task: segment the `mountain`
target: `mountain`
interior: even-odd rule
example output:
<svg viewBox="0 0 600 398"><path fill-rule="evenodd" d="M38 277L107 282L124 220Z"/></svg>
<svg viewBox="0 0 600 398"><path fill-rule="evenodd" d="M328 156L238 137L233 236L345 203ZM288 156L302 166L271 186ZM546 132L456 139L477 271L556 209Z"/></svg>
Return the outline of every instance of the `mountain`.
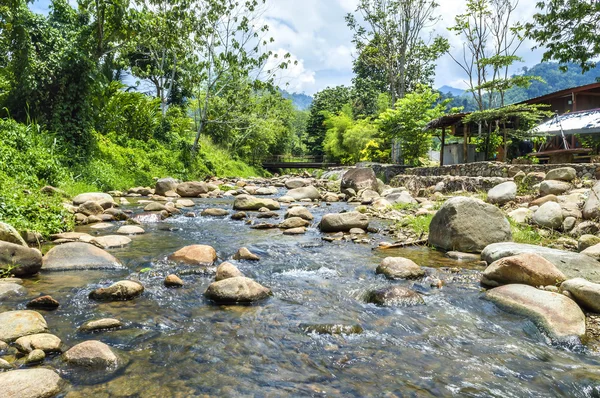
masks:
<svg viewBox="0 0 600 398"><path fill-rule="evenodd" d="M281 90L283 97L287 99L291 99L293 104L296 109L303 111L308 109L312 103L313 97L310 96L303 93L290 93L284 90Z"/></svg>
<svg viewBox="0 0 600 398"><path fill-rule="evenodd" d="M444 94L448 94L449 93L456 97L460 96L465 93L465 90L461 89L460 89L446 85L442 86L443 87L438 88L438 91Z"/></svg>

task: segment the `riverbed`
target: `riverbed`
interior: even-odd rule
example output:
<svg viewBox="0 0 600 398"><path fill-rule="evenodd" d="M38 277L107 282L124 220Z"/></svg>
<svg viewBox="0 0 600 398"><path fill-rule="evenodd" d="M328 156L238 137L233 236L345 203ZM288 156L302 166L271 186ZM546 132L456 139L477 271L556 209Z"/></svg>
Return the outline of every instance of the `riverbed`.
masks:
<svg viewBox="0 0 600 398"><path fill-rule="evenodd" d="M335 203L328 207L323 203L311 209L316 221L304 236L286 236L279 229L253 230L243 222L227 218L174 216L161 222L143 224L146 234L132 237L132 243L125 248L108 250L126 265L124 270L51 272L23 281L29 295L0 303L0 311L24 309L27 300L48 293L62 304L56 311L42 311L51 332L69 346L91 339L99 339L112 347L123 363L115 374L104 376L71 373L57 354L44 363L57 370L69 383L61 397L186 397L197 396L268 397L327 396L362 397L437 397L441 396L500 397L546 396L593 397L600 396L600 354L585 345L566 346L554 345L531 321L502 311L484 299L478 279L483 268L477 264L459 263L427 247L384 250L375 249L386 236L369 233L370 244L357 244L350 241L325 242L315 225L323 214L351 208L347 203ZM273 297L252 306L217 306L202 295L215 276L165 260L169 254L189 244L213 245L222 261L231 261L246 275L273 290ZM378 306L364 302L368 290L393 284L409 287L423 295L426 305L403 308ZM425 268L431 279L412 281L389 281L374 270L386 256L406 256ZM98 303L88 299L89 291L126 278L139 279L147 290L133 301ZM87 335L76 331L85 321L108 317L122 320L124 328ZM195 199L194 213L210 207L232 208L233 199ZM322 325L344 325L357 334L318 334L309 330ZM262 258L257 262L230 260L234 253L243 245ZM186 284L182 289L168 289L162 284L166 274L177 273ZM77 231L105 235L113 233L123 223L115 223L114 229L96 231L82 226ZM142 212L136 200L121 208ZM442 288L432 287L429 281L437 278L445 282ZM278 212L283 220L285 205ZM386 226L375 220L374 226Z"/></svg>

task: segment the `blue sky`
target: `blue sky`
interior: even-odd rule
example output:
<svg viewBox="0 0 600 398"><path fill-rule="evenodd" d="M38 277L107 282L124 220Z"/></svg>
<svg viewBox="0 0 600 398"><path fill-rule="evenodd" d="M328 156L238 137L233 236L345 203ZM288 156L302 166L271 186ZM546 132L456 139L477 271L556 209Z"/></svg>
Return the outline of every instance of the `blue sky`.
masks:
<svg viewBox="0 0 600 398"><path fill-rule="evenodd" d="M272 50L282 54L289 52L298 63L287 70L280 80L283 87L286 82L288 91L304 92L310 95L328 86L343 84L351 85L353 55L352 34L345 24L344 15L355 10L358 0L267 0L268 7L263 17L269 25L271 35L275 40ZM463 13L465 0L439 0L440 6L438 10L442 18L434 27L435 33L447 37L450 41L453 53L458 56L462 50L462 42L446 29L453 24L455 15ZM436 73L436 87L447 85L464 89L464 72L446 54L438 62ZM526 42L520 49L519 55L525 59L524 63L515 65L519 68L526 65L530 67L541 60L541 51L531 51L532 43ZM517 14L520 20L528 20L534 12L534 0L521 0ZM46 12L49 0L37 0L31 8L39 12Z"/></svg>

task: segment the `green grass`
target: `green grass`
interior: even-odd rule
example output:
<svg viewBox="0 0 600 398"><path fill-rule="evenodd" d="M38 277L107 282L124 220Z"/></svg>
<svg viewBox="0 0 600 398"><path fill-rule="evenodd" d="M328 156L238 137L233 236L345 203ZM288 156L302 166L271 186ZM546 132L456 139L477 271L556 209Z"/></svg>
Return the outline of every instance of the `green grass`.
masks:
<svg viewBox="0 0 600 398"><path fill-rule="evenodd" d="M418 236L424 235L429 233L429 228L433 215L428 213L427 215L415 216L412 215L404 217L399 223L402 228L411 230Z"/></svg>
<svg viewBox="0 0 600 398"><path fill-rule="evenodd" d="M419 208L419 204L415 203L396 203L389 206L391 209L400 211L413 210Z"/></svg>
<svg viewBox="0 0 600 398"><path fill-rule="evenodd" d="M550 231L547 236L540 234L540 230L534 226L526 224L520 224L509 218L514 243L521 243L542 246L548 246L562 236L558 231Z"/></svg>

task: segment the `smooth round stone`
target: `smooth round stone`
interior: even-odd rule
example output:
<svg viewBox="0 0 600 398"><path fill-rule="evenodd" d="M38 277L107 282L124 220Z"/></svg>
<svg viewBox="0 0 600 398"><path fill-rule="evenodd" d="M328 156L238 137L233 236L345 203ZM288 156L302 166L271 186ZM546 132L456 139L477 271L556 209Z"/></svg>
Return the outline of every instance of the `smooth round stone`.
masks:
<svg viewBox="0 0 600 398"><path fill-rule="evenodd" d="M43 259L42 271L56 271L79 270L104 269L116 269L123 268L119 260L106 251L91 244L78 242L72 242L53 247L50 251L47 252Z"/></svg>
<svg viewBox="0 0 600 398"><path fill-rule="evenodd" d="M233 259L236 260L245 260L256 261L261 260L259 256L253 253L248 249L246 247L242 247L234 254Z"/></svg>
<svg viewBox="0 0 600 398"><path fill-rule="evenodd" d="M48 310L53 310L59 307L59 302L48 295L46 295L34 299L27 303L27 308L41 309Z"/></svg>
<svg viewBox="0 0 600 398"><path fill-rule="evenodd" d="M104 330L114 329L122 327L122 322L117 319L111 318L102 318L104 319L92 320L87 322L82 325L79 329L80 332L93 332L97 331Z"/></svg>
<svg viewBox="0 0 600 398"><path fill-rule="evenodd" d="M110 223L99 223L91 226L90 228L95 230L108 229L109 229L115 226L114 224Z"/></svg>
<svg viewBox="0 0 600 398"><path fill-rule="evenodd" d="M34 349L36 350L31 351L26 358L25 363L28 364L32 364L41 362L44 360L46 356L43 350L38 349Z"/></svg>
<svg viewBox="0 0 600 398"><path fill-rule="evenodd" d="M14 297L25 295L27 291L24 287L19 284L13 283L0 283L0 300L2 300Z"/></svg>
<svg viewBox="0 0 600 398"><path fill-rule="evenodd" d="M13 369L13 366L7 361L1 358L0 359L0 370L9 370Z"/></svg>
<svg viewBox="0 0 600 398"><path fill-rule="evenodd" d="M90 369L116 369L118 362L118 358L107 344L94 340L89 340L76 345L67 351L64 355L64 359L68 364L80 367L84 367Z"/></svg>
<svg viewBox="0 0 600 398"><path fill-rule="evenodd" d="M283 233L285 235L301 235L306 233L307 229L304 227L300 227L298 228L293 228L284 230Z"/></svg>
<svg viewBox="0 0 600 398"><path fill-rule="evenodd" d="M171 274L166 277L164 281L164 285L167 287L182 287L185 285L184 284L183 280L176 275L175 274Z"/></svg>
<svg viewBox="0 0 600 398"><path fill-rule="evenodd" d="M144 234L145 230L142 228L138 226L132 225L127 225L120 227L116 232L117 234L122 235L133 235Z"/></svg>
<svg viewBox="0 0 600 398"><path fill-rule="evenodd" d="M8 342L18 339L20 337L40 333L45 333L48 329L47 324L42 315L35 311L27 310L19 310L0 313L0 340Z"/></svg>
<svg viewBox="0 0 600 398"><path fill-rule="evenodd" d="M32 369L23 369L0 373L0 384L3 398L46 398L53 397L61 391L62 381L59 375L52 370L43 368L36 368Z"/></svg>
<svg viewBox="0 0 600 398"><path fill-rule="evenodd" d="M144 291L144 287L141 283L129 280L124 280L115 283L106 288L99 288L93 291L89 294L89 298L98 301L118 301L131 300L141 295Z"/></svg>
<svg viewBox="0 0 600 398"><path fill-rule="evenodd" d="M56 336L52 334L46 333L41 333L37 334L31 335L21 337L15 341L15 344L21 352L30 352L34 350L41 350L45 352L55 352L60 351L60 347L62 343L60 339Z"/></svg>
<svg viewBox="0 0 600 398"><path fill-rule="evenodd" d="M244 276L244 274L234 265L228 262L224 262L217 267L215 279L217 281L240 276Z"/></svg>
<svg viewBox="0 0 600 398"><path fill-rule="evenodd" d="M108 235L106 236L96 237L90 242L104 249L119 248L123 247L131 243L131 239L125 236L117 235Z"/></svg>

